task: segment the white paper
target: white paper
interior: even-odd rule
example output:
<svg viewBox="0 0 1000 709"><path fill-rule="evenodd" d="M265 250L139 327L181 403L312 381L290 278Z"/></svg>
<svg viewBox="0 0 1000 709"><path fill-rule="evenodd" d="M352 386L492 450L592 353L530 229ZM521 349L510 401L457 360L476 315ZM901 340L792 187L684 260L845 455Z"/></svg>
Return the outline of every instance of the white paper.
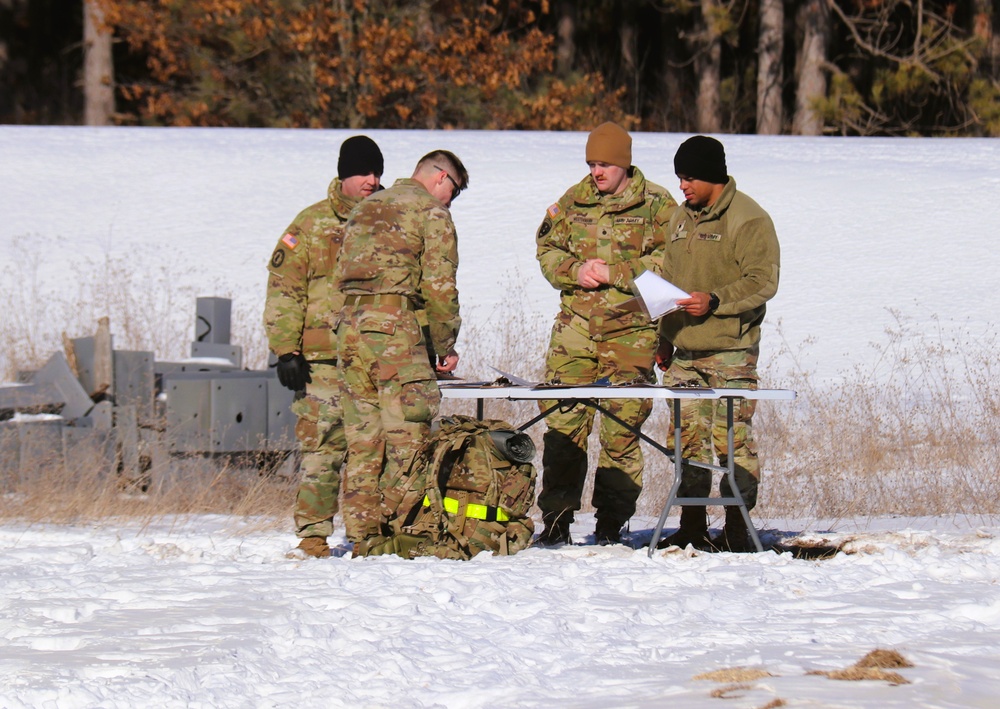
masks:
<svg viewBox="0 0 1000 709"><path fill-rule="evenodd" d="M649 270L643 272L633 280L638 295L633 299L652 320L656 320L666 314L679 308L676 301L690 297L686 292Z"/></svg>

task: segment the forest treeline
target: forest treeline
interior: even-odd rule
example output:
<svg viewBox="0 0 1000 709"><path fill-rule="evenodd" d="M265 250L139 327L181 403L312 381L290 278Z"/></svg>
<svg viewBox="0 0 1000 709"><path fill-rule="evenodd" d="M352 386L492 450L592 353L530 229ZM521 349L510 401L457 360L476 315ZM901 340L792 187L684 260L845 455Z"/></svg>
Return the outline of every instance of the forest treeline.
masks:
<svg viewBox="0 0 1000 709"><path fill-rule="evenodd" d="M639 131L824 135L1000 136L1000 12L991 0L0 0L0 123L183 126L586 130L609 118Z"/></svg>

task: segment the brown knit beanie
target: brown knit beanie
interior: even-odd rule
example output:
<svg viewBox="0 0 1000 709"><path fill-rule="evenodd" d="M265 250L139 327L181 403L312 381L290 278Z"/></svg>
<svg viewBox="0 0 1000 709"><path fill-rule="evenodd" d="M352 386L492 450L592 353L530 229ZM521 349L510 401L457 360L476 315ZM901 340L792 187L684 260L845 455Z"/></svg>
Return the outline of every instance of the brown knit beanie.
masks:
<svg viewBox="0 0 1000 709"><path fill-rule="evenodd" d="M586 147L586 162L601 162L628 169L631 165L632 159L631 147L632 141L630 135L620 126L612 122L605 122L593 130L589 135Z"/></svg>

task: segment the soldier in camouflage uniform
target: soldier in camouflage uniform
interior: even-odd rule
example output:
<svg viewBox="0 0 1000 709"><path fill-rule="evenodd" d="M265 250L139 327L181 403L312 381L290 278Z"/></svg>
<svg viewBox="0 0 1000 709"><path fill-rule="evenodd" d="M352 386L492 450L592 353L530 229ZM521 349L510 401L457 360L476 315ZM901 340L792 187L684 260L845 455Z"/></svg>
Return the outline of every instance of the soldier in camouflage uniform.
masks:
<svg viewBox="0 0 1000 709"><path fill-rule="evenodd" d="M300 482L294 512L295 532L301 540L295 554L319 557L331 556L327 540L333 529L333 518L337 511L341 470L347 447L343 425L336 359L336 324L344 299L331 280L348 214L363 199L379 190L384 161L378 146L367 136L354 136L342 143L338 164L338 175L329 186L328 198L301 211L279 241L271 257L264 320L271 351L278 357L277 372L281 384L299 393L291 409L298 417L296 428L301 453Z"/></svg>
<svg viewBox="0 0 1000 709"><path fill-rule="evenodd" d="M368 199L354 211L347 225L334 280L346 298L337 336L348 452L344 485L343 512L348 539L355 543L354 555L366 554L365 540L380 533L380 482L406 464L430 432L430 421L439 413L440 397L435 370L451 373L459 361L454 347L461 324L456 279L458 262L457 237L448 207L468 183L468 174L458 157L448 151L436 150L420 159L411 178L399 179L390 188ZM431 349L436 362L429 359Z"/></svg>
<svg viewBox="0 0 1000 709"><path fill-rule="evenodd" d="M632 279L645 270L660 272L666 223L677 204L666 189L647 181L639 169L631 165L631 137L615 123L604 123L590 134L585 153L591 173L549 208L536 236L537 254L543 274L561 294L560 310L553 326L547 360L546 381L567 384L589 384L603 379L613 384L652 382L657 336L655 326L645 314L621 306L633 296ZM569 527L580 504L588 466L587 441L596 415L592 408L579 404L549 414L544 439L542 491L538 500L545 526L539 542L545 544L570 543ZM603 544L619 542L622 525L633 515L642 484L643 458L637 435L603 415L600 424L600 451L592 501L596 509L596 542ZM605 408L630 425L638 429L652 411L650 399L611 399L600 402ZM543 412L556 402L541 401Z"/></svg>
<svg viewBox="0 0 1000 709"><path fill-rule="evenodd" d="M675 170L686 200L670 221L662 276L691 295L677 302L682 309L664 316L660 324L661 345L657 353L657 364L666 371L663 382L670 386L757 389L757 365L761 324L765 316L766 302L775 295L778 286L780 259L779 246L772 218L754 201L736 188L735 180L727 174L724 147L715 139L697 135L682 143L675 156ZM728 451L726 403L701 399L681 402L682 457L711 464L715 451L722 466L733 455L736 483L749 511L756 504L760 470L751 424L756 402L742 399L734 407L734 451ZM674 545L742 552L755 550L739 507L727 506L723 531L714 540L708 537L706 510L700 506L683 506L679 531L663 539L659 546ZM708 497L712 482L711 471L683 464L679 495L686 497ZM728 479L724 476L719 489L722 496L733 495Z"/></svg>

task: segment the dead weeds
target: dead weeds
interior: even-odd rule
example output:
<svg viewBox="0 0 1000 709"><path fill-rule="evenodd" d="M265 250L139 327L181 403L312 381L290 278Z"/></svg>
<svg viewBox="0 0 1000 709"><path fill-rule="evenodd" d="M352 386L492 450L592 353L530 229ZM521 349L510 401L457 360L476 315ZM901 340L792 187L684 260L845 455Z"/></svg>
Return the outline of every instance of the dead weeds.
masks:
<svg viewBox="0 0 1000 709"><path fill-rule="evenodd" d="M814 670L806 673L812 675L819 675L836 680L855 681L872 680L885 681L894 685L910 684L909 680L890 669L909 668L914 666L899 653L893 650L876 649L870 652L855 664L845 669L828 671Z"/></svg>

